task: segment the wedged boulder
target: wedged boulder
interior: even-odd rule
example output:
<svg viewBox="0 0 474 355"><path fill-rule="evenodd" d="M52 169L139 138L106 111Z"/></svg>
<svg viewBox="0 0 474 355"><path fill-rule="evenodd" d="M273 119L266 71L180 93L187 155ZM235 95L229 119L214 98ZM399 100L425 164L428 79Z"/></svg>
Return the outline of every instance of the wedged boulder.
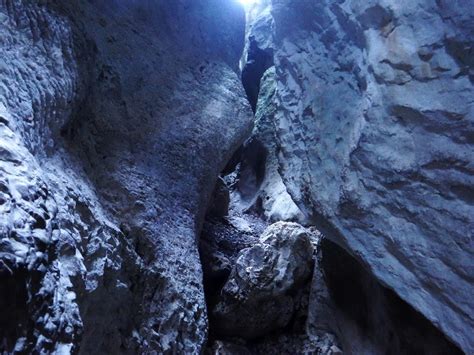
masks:
<svg viewBox="0 0 474 355"><path fill-rule="evenodd" d="M249 248L241 250L238 255L229 277L221 292L220 300L212 312L214 330L220 335L235 336L250 339L259 337L287 325L294 314L296 297L299 288L307 281L311 274L313 250L308 232L305 228L295 223L285 222L277 222L267 228L259 238L259 242Z"/></svg>
<svg viewBox="0 0 474 355"><path fill-rule="evenodd" d="M199 240L199 247L200 255L203 271L203 279L208 309L212 309L219 300L220 292L229 277L240 251L250 247L258 242L258 235L252 231L243 230L223 219L207 219L204 224Z"/></svg>

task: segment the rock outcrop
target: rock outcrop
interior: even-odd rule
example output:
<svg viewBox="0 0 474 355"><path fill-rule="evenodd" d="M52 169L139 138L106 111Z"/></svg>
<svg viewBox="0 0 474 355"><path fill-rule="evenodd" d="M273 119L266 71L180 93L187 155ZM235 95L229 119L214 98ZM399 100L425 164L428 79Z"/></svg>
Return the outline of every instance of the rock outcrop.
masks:
<svg viewBox="0 0 474 355"><path fill-rule="evenodd" d="M252 128L252 115L237 73L238 62L243 48L244 11L234 2L144 1L99 1L37 2L4 0L0 2L1 41L0 90L1 230L0 267L2 310L0 337L0 351L109 353L166 352L199 352L206 338L207 320L196 239L217 175ZM7 306L16 294L18 298L15 308Z"/></svg>
<svg viewBox="0 0 474 355"><path fill-rule="evenodd" d="M275 91L276 87L275 76L275 69L272 65L264 74L261 80L254 128L250 137L245 143L241 151L241 160L238 169L238 180L235 185L234 200L237 208L244 211L249 210L261 215L264 219L273 222L282 220L304 222L305 218L290 196L280 174L279 169L278 153L280 149L276 135L275 116L276 112Z"/></svg>
<svg viewBox="0 0 474 355"><path fill-rule="evenodd" d="M274 0L272 12L275 24L276 110L277 135L281 149L280 162L285 184L294 200L313 223L318 225L327 236L342 245L381 281L426 317L466 353L474 352L474 298L474 246L473 241L474 211L472 187L474 183L474 140L473 68L474 8L466 1L445 1L425 0L406 2L374 0L370 1L302 1Z"/></svg>
<svg viewBox="0 0 474 355"><path fill-rule="evenodd" d="M235 263L225 284L222 289L219 301L212 311L215 329L222 335L254 339L270 333L287 325L294 315L298 291L310 277L312 270L313 253L309 233L297 223L277 222L266 229L260 237L258 242L248 248L242 249L237 256Z"/></svg>
<svg viewBox="0 0 474 355"><path fill-rule="evenodd" d="M266 0L255 3L247 12L247 38L243 56L245 60L242 75L242 80L248 98L255 111L255 124L251 135L239 152L240 165L237 170L238 180L235 187L234 199L236 208L241 211L253 211L269 222L286 221L304 222L304 216L289 195L280 175L278 157L280 148L276 135L275 115L277 110L275 97L276 85L273 58L274 45L273 40L274 28L271 1Z"/></svg>
<svg viewBox="0 0 474 355"><path fill-rule="evenodd" d="M296 223L280 222L267 226L263 231L258 224L252 223L253 229L244 228L246 223L236 223L238 217L230 215L220 219L208 219L201 234L200 249L203 266L207 305L209 310L210 332L206 351L215 354L266 354L270 353L289 354L300 353L341 354L338 340L334 334L328 331L332 327L324 325L315 331L309 329L308 316L312 316L315 311L312 278L313 271L320 271L320 265L315 264L314 248L320 243L320 235L314 228L308 229ZM323 314L317 310L318 320L311 318L311 327L315 324L321 325L319 319ZM242 220L253 221L251 215L242 215ZM317 282L324 288L324 282Z"/></svg>

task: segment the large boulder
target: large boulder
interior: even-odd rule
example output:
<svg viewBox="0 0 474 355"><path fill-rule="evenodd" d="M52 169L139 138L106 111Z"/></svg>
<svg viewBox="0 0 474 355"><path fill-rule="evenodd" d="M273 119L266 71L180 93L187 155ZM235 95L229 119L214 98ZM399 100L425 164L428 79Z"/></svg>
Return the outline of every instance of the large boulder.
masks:
<svg viewBox="0 0 474 355"><path fill-rule="evenodd" d="M474 254L473 231L474 141L473 66L474 10L469 1L420 0L405 2L388 0L354 1L302 1L274 0L272 12L275 24L276 106L277 136L280 142L280 162L285 184L294 200L313 223L318 225L326 235L347 249L381 281L420 312L467 353L474 352L474 297Z"/></svg>
<svg viewBox="0 0 474 355"><path fill-rule="evenodd" d="M313 251L309 235L306 229L295 223L287 222L277 222L267 228L259 238L259 242L249 248L241 250L238 255L229 277L221 292L220 300L215 307L212 314L215 330L218 334L228 336L237 336L249 339L257 338L287 325L294 314L297 291L311 276Z"/></svg>

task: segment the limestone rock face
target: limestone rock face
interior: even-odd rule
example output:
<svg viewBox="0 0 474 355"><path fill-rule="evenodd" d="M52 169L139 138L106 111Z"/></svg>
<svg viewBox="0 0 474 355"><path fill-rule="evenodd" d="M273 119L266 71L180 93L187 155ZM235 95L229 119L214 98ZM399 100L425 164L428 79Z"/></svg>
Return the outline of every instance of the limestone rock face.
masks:
<svg viewBox="0 0 474 355"><path fill-rule="evenodd" d="M312 271L312 248L308 232L298 224L289 222L277 222L267 228L259 238L259 242L248 248L241 250L238 255L229 277L221 292L221 297L220 301L213 310L216 331L222 334L230 336L238 336L251 339L267 334L288 324L294 313L295 294L298 290L310 276Z"/></svg>
<svg viewBox="0 0 474 355"><path fill-rule="evenodd" d="M276 85L275 76L275 68L273 64L273 52L274 48L273 37L274 30L271 1L262 1L255 4L247 13L246 47L244 51L245 64L242 75L242 80L248 98L255 111L255 124L251 136L244 145L241 152L241 163L238 174L239 180L236 187L238 194L234 196L243 210L253 210L271 222L282 221L293 221L304 222L304 217L288 193L280 175L278 158L279 146L276 135L275 114L277 110L275 96Z"/></svg>
<svg viewBox="0 0 474 355"><path fill-rule="evenodd" d="M246 39L244 51L242 57L242 81L248 99L255 113L258 98L260 81L264 72L273 65L273 18L271 15L271 1L267 0L263 0L255 3L247 10L246 19Z"/></svg>
<svg viewBox="0 0 474 355"><path fill-rule="evenodd" d="M471 313L474 308L474 244L473 240L474 212L473 198L474 174L474 112L473 67L474 9L468 1L446 1L424 0L404 2L387 0L355 1L302 1L274 0L272 12L275 24L276 106L277 136L281 147L280 162L285 184L294 200L310 219L329 237L341 244L355 256L381 281L420 312L467 353L474 352L474 320Z"/></svg>
<svg viewBox="0 0 474 355"><path fill-rule="evenodd" d="M259 97L255 117L255 124L251 136L243 146L236 187L235 199L242 209L254 210L270 222L282 221L293 221L304 222L304 216L294 202L289 194L280 174L278 157L279 145L276 135L275 116L276 111L275 94L276 85L275 78L275 69L272 65L264 74L260 83Z"/></svg>
<svg viewBox="0 0 474 355"><path fill-rule="evenodd" d="M160 353L201 353L207 339L215 353L340 352L340 343L347 352L375 354L387 352L456 353L453 343L468 354L474 353L474 159L474 8L468 0L338 0L262 0L248 16L246 49L244 11L235 0L87 0L0 0L0 353L115 354ZM295 223L278 222L265 229L267 221L291 220L319 227L333 243ZM230 156L238 156L238 171L231 171ZM246 61L241 78L238 65L243 50ZM208 333L208 306L214 329ZM203 228L200 255L196 244ZM366 323L366 333L360 333L359 322ZM312 243L318 247L315 267ZM336 337L345 332L341 343Z"/></svg>
<svg viewBox="0 0 474 355"><path fill-rule="evenodd" d="M167 352L199 352L206 338L207 320L196 239L217 175L251 129L252 114L236 71L244 40L244 12L236 3L219 1L69 1L65 2L0 1L0 293L2 309L11 309L0 316L0 351L110 353ZM17 300L16 309L8 308L13 299Z"/></svg>

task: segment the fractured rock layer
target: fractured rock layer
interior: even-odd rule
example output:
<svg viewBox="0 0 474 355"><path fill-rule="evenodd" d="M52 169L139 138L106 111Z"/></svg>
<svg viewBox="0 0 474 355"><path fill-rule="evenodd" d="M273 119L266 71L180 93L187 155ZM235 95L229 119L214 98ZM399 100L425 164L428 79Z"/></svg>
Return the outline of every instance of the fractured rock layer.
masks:
<svg viewBox="0 0 474 355"><path fill-rule="evenodd" d="M349 353L474 352L474 261L473 229L474 221L474 134L473 67L474 9L468 1L424 0L315 1L263 0L249 16L247 45L244 50L244 10L233 0L54 1L0 0L0 309L0 353L199 353L208 338L207 304L211 314L210 348L219 353L317 352L340 353L334 332ZM280 222L265 229L266 223L281 220L317 225L337 246L298 225ZM248 59L239 80L238 63L243 49ZM215 180L227 163L226 177ZM198 237L204 221L204 229L198 252ZM319 249L316 261L310 242Z"/></svg>

